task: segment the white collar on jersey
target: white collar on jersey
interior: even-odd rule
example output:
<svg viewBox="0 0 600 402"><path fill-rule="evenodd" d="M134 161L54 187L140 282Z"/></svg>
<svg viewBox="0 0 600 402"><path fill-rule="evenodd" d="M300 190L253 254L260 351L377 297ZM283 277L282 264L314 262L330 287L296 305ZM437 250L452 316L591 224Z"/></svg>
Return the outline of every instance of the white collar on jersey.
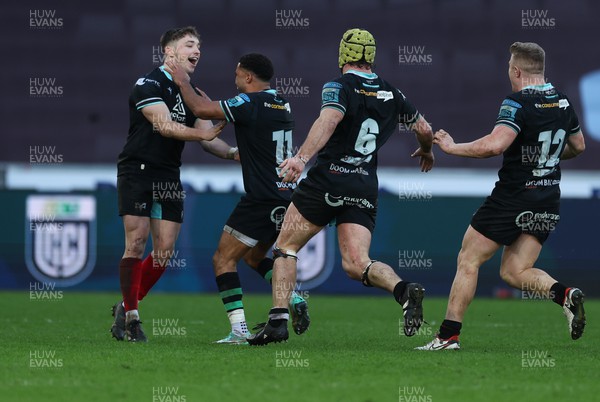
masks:
<svg viewBox="0 0 600 402"><path fill-rule="evenodd" d="M363 78L370 79L374 79L378 77L375 73L367 73L351 69L347 71L343 74L347 74L349 73L357 75Z"/></svg>

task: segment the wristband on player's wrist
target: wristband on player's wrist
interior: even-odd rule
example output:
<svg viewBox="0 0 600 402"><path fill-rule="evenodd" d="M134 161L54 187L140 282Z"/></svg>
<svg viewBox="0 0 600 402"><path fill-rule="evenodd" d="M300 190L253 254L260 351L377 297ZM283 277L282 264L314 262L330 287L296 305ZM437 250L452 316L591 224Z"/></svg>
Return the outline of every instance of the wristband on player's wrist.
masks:
<svg viewBox="0 0 600 402"><path fill-rule="evenodd" d="M299 154L298 153L295 157L299 159L304 165L306 165L308 161L308 158L306 158L302 156Z"/></svg>
<svg viewBox="0 0 600 402"><path fill-rule="evenodd" d="M235 154L238 152L238 147L231 147L228 152L227 155L227 159L234 159Z"/></svg>

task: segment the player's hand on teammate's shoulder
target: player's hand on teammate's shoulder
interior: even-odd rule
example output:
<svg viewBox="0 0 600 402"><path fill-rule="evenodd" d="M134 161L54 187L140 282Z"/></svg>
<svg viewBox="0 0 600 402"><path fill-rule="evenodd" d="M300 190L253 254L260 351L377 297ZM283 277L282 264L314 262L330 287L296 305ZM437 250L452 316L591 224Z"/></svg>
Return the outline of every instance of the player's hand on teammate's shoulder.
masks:
<svg viewBox="0 0 600 402"><path fill-rule="evenodd" d="M454 145L454 141L450 134L445 131L441 129L434 134L433 143L438 145L442 150L444 152L449 154L450 148Z"/></svg>
<svg viewBox="0 0 600 402"><path fill-rule="evenodd" d="M424 151L420 146L416 151L411 154L411 157L420 157L420 167L422 172L429 172L433 167L435 159L434 155L432 150L427 151L429 152Z"/></svg>
<svg viewBox="0 0 600 402"><path fill-rule="evenodd" d="M168 59L165 63L165 69L172 77L176 85L181 86L181 84L189 82L190 78L186 71L178 66L174 59Z"/></svg>

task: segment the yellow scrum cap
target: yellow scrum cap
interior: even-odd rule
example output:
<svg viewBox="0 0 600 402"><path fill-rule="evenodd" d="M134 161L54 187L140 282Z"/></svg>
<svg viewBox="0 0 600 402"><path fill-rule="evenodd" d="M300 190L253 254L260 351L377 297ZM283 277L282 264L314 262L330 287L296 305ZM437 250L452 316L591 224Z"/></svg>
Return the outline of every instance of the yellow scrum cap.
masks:
<svg viewBox="0 0 600 402"><path fill-rule="evenodd" d="M339 67L342 68L344 64L354 62L360 61L363 57L367 63L373 64L374 62L376 50L376 43L373 35L369 32L363 29L354 28L346 31L341 38L339 49Z"/></svg>

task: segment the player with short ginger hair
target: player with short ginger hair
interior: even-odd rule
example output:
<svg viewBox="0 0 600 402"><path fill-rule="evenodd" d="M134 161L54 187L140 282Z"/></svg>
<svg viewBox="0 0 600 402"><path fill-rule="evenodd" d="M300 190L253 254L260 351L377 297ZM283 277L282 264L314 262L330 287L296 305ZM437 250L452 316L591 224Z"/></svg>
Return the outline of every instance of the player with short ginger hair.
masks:
<svg viewBox="0 0 600 402"><path fill-rule="evenodd" d="M459 336L464 315L475 294L479 267L493 256L500 247L504 246L500 270L501 278L512 287L523 290L534 290L540 296L551 298L562 307L567 318L570 334L574 340L582 336L585 327L584 296L580 289L563 285L542 270L534 267L544 242L559 221L560 185L561 176L560 160L573 158L585 150L585 144L576 113L567 97L550 84L545 82L544 74L545 52L538 44L516 42L511 45L508 73L513 93L503 100L494 128L490 134L470 143L455 143L452 137L442 129L436 132L434 141L446 154L476 158L486 158L503 154L503 164L498 174L499 178L492 193L474 215L464 237L457 263L457 271L450 293L446 315L434 340L418 350L460 350Z"/></svg>
<svg viewBox="0 0 600 402"><path fill-rule="evenodd" d="M296 282L296 268L297 252L326 225L334 219L336 223L343 268L352 279L360 281L366 286L374 286L392 293L396 301L402 306L405 324L404 331L407 336L414 335L422 323L422 303L424 288L419 284L401 280L391 267L383 262L371 260L369 250L377 209L378 184L377 175L377 151L397 129L400 122L414 130L420 146L411 156L420 158L421 171L428 172L432 167L435 159L431 150L433 134L428 123L399 90L372 72L376 49L375 39L367 30L353 29L344 32L339 49L339 66L343 76L326 83L323 88L321 112L297 154L281 163L281 175L287 183L298 180L308 160L318 152L316 164L311 168L294 193L274 249L273 292L273 307L270 311L268 321L260 331L247 339L251 345L263 345L288 339L287 323L289 318L287 299Z"/></svg>
<svg viewBox="0 0 600 402"><path fill-rule="evenodd" d="M121 291L124 299L113 306L114 323L111 328L112 335L118 340L128 339L133 342L148 341L141 327L138 309L138 301L143 299L164 272L173 252L183 219L183 203L185 196L180 180L181 155L186 141L197 141L207 151L221 158L234 159L234 149L216 137L222 130L224 122L213 126L211 122L197 119L183 101L177 87L163 65L137 80L129 98L130 126L126 143L119 156L117 188L118 192L119 214L123 219L125 234L125 251L119 265ZM200 56L200 38L194 26L168 30L162 36L160 42L165 55L165 61L172 60L188 73L194 72ZM142 261L148 235L152 236L153 251Z"/></svg>

